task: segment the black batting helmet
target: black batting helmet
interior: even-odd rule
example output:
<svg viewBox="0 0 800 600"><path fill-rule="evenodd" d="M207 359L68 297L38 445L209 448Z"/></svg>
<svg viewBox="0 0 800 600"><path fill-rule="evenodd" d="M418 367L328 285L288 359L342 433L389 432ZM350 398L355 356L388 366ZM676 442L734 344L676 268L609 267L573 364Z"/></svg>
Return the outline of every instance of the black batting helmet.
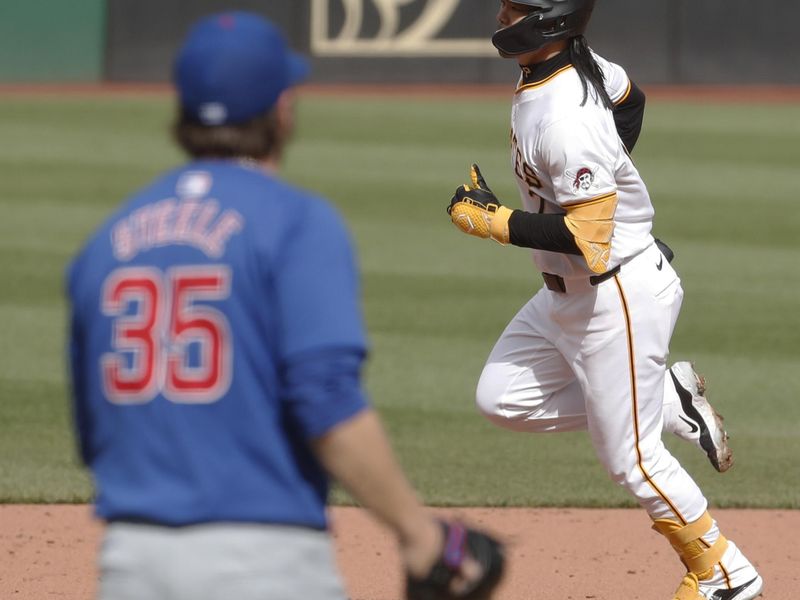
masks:
<svg viewBox="0 0 800 600"><path fill-rule="evenodd" d="M512 56L534 51L552 42L577 36L584 33L595 4L595 0L512 0L513 3L531 7L531 12L517 23L496 31L492 38L492 42L503 56Z"/></svg>

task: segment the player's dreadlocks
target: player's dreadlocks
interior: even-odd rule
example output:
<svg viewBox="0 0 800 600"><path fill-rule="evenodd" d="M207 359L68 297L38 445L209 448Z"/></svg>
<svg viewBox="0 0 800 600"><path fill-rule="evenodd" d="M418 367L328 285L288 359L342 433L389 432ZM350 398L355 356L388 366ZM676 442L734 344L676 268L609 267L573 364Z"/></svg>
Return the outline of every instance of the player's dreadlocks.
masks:
<svg viewBox="0 0 800 600"><path fill-rule="evenodd" d="M585 105L588 99L589 91L589 85L591 85L597 98L606 108L613 110L614 106L605 88L604 76L599 66L593 56L583 34L570 38L568 48L571 61L579 75L583 88L583 99L581 105Z"/></svg>

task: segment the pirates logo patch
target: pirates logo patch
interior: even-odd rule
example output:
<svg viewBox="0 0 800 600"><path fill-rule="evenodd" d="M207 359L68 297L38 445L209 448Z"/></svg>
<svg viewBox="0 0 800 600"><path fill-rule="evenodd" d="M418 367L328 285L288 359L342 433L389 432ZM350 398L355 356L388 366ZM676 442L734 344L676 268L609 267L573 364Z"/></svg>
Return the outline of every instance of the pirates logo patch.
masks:
<svg viewBox="0 0 800 600"><path fill-rule="evenodd" d="M594 174L588 167L583 167L578 170L573 179L572 186L574 192L587 191L591 188L594 182Z"/></svg>

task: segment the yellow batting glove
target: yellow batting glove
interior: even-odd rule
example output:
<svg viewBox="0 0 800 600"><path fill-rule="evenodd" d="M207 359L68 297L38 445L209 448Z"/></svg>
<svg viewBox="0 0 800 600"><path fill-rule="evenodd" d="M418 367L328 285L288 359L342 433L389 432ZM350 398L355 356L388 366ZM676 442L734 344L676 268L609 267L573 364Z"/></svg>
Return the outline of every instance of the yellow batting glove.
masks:
<svg viewBox="0 0 800 600"><path fill-rule="evenodd" d="M509 243L509 234L508 221L513 211L502 204L488 187L477 165L473 164L471 168L471 184L460 186L456 191L447 209L453 223L462 231L468 234L485 239L490 237L504 245Z"/></svg>

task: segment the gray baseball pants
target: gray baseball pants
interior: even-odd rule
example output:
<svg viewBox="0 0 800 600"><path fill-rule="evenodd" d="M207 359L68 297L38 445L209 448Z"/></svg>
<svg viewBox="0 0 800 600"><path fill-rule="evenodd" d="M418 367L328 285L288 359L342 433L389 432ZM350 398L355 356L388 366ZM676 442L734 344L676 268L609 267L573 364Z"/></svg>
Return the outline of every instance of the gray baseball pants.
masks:
<svg viewBox="0 0 800 600"><path fill-rule="evenodd" d="M260 524L207 524L176 528L152 525L115 522L108 526L100 553L100 571L99 600L345 600L346 596L336 569L332 545L327 532L297 527Z"/></svg>

